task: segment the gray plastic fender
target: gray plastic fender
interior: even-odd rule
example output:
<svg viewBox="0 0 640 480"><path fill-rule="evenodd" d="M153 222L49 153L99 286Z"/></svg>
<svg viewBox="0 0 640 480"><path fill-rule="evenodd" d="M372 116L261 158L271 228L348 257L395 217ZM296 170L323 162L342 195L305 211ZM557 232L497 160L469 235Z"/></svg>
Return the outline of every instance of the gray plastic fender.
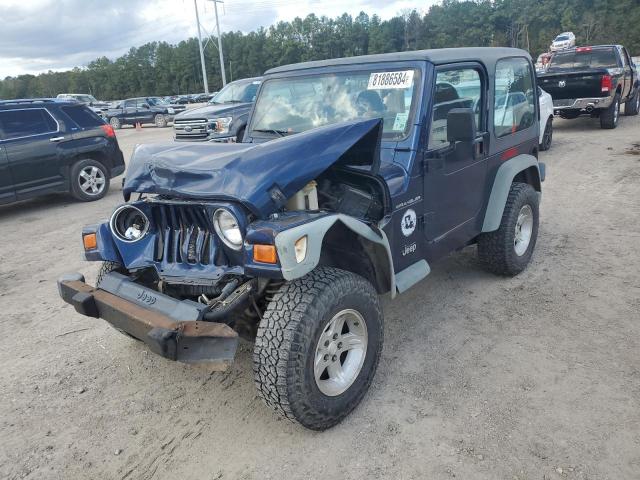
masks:
<svg viewBox="0 0 640 480"><path fill-rule="evenodd" d="M499 228L511 185L516 175L521 172L533 166L538 170L539 177L542 181L542 177L538 161L534 156L526 154L521 154L504 162L499 168L494 181L486 211L483 225L482 232L489 232L497 230Z"/></svg>
<svg viewBox="0 0 640 480"><path fill-rule="evenodd" d="M275 238L275 244L280 262L283 276L287 281L302 277L314 269L319 263L324 238L327 232L336 222L340 222L357 234L372 242L382 245L385 249L391 275L390 283L392 298L396 294L396 285L391 252L388 239L383 230L379 230L382 236L380 236L366 224L352 217L342 214L336 214L327 216L281 232ZM296 261L294 243L305 235L307 236L307 250L305 258L299 263Z"/></svg>

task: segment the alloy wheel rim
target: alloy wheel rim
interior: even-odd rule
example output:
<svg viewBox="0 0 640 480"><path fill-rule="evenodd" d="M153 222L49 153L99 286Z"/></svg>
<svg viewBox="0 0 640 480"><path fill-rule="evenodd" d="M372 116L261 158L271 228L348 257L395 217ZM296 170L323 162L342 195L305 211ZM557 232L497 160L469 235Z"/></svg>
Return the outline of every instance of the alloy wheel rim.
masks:
<svg viewBox="0 0 640 480"><path fill-rule="evenodd" d="M527 251L532 237L533 229L533 211L530 205L524 205L520 210L517 219L515 227L514 244L514 248L516 255L521 256Z"/></svg>
<svg viewBox="0 0 640 480"><path fill-rule="evenodd" d="M614 123L617 122L619 113L619 109L620 107L619 103L616 103L616 106L614 110Z"/></svg>
<svg viewBox="0 0 640 480"><path fill-rule="evenodd" d="M93 196L101 194L105 187L106 182L104 173L98 167L92 166L87 166L81 170L78 177L78 181L80 188L85 194Z"/></svg>
<svg viewBox="0 0 640 480"><path fill-rule="evenodd" d="M358 376L362 368L366 355L368 340L367 328L363 317L358 311L351 309L345 309L333 316L326 325L318 341L314 358L314 375L317 387L326 396L336 396L342 394L351 386Z"/></svg>
<svg viewBox="0 0 640 480"><path fill-rule="evenodd" d="M113 118L110 121L110 125L111 123L112 127L117 127L119 123L119 121L117 119Z"/></svg>

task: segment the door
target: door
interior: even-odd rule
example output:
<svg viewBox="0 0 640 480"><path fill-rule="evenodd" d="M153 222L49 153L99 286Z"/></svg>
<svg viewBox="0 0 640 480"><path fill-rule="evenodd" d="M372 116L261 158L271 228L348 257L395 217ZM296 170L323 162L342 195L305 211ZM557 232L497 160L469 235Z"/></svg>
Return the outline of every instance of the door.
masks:
<svg viewBox="0 0 640 480"><path fill-rule="evenodd" d="M16 200L14 184L9 167L8 158L6 154L6 150L3 144L1 134L2 136L2 126L0 123L0 204L10 203Z"/></svg>
<svg viewBox="0 0 640 480"><path fill-rule="evenodd" d="M137 120L136 103L136 99L131 99L123 102L122 113L122 123L135 124Z"/></svg>
<svg viewBox="0 0 640 480"><path fill-rule="evenodd" d="M136 112L137 121L141 123L153 123L154 117L154 112L152 112L149 104L146 99L142 98L136 100Z"/></svg>
<svg viewBox="0 0 640 480"><path fill-rule="evenodd" d="M64 141L64 134L59 131L58 123L45 108L22 109L6 110L0 112L0 120L4 133L4 139L3 143L10 171L15 187L17 198L26 198L34 194L63 189L65 182L59 152L60 142Z"/></svg>
<svg viewBox="0 0 640 480"><path fill-rule="evenodd" d="M425 180L424 184L426 205L425 233L429 242L450 239L455 243L466 242L475 224L474 220L482 207L487 167L485 154L486 122L486 104L487 78L485 70L478 64L471 63L458 66L441 68L437 70L433 96L432 116L428 133L427 149L425 153ZM452 109L465 108L473 109L478 135L474 148L461 148L460 144L450 144L447 139L448 114ZM455 248L454 244L447 247Z"/></svg>
<svg viewBox="0 0 640 480"><path fill-rule="evenodd" d="M624 78L625 83L622 95L622 100L628 99L632 92L634 80L633 77L633 72L631 66L631 60L629 55L626 49L623 46L620 50L620 54L623 62Z"/></svg>

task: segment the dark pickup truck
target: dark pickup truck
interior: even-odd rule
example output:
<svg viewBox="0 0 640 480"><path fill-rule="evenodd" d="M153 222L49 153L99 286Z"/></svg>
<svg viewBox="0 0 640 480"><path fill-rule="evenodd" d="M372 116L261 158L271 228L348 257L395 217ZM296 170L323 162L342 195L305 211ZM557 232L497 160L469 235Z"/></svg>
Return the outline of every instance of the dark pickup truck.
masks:
<svg viewBox="0 0 640 480"><path fill-rule="evenodd" d="M625 104L624 115L637 115L640 108L640 94L636 69L626 48L620 45L600 45L602 46L582 47L555 53L546 72L538 75L538 84L553 97L554 113L567 120L586 114L600 119L601 128L610 129L617 127L621 103Z"/></svg>
<svg viewBox="0 0 640 480"><path fill-rule="evenodd" d="M118 129L127 124L134 125L137 123L153 123L158 127L162 128L167 126L169 122L173 121L175 115L185 110L184 106L171 104L158 97L140 97L123 100L116 108L110 109L105 113L105 117L114 129Z"/></svg>

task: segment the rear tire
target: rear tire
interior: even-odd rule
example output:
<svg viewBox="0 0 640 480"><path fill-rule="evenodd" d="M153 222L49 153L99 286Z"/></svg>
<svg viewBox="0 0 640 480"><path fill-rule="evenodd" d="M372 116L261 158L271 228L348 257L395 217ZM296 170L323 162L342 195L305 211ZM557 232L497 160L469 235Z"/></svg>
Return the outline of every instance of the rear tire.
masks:
<svg viewBox="0 0 640 480"><path fill-rule="evenodd" d="M362 277L349 272L333 268L318 268L302 278L283 284L268 305L259 327L254 350L254 378L258 390L265 403L279 414L310 429L324 430L337 424L359 404L372 382L381 354L383 339L383 317L377 294L373 286Z"/></svg>
<svg viewBox="0 0 640 480"><path fill-rule="evenodd" d="M85 159L77 162L71 167L70 176L71 194L78 200L87 202L101 199L108 193L110 178L107 168L99 161L92 159Z"/></svg>
<svg viewBox="0 0 640 480"><path fill-rule="evenodd" d="M511 186L498 230L481 234L478 241L478 253L480 260L488 271L499 275L514 276L522 272L530 262L537 239L539 220L539 199L538 194L530 184L514 182Z"/></svg>
<svg viewBox="0 0 640 480"><path fill-rule="evenodd" d="M600 114L600 124L602 129L615 129L618 124L620 109L620 95L616 93L612 104Z"/></svg>
<svg viewBox="0 0 640 480"><path fill-rule="evenodd" d="M635 92L632 98L628 100L625 104L625 116L634 116L639 114L640 108L640 87L638 87Z"/></svg>
<svg viewBox="0 0 640 480"><path fill-rule="evenodd" d="M549 150L552 142L553 128L553 117L550 117L547 121L544 132L542 142L539 146L539 151L545 151Z"/></svg>
<svg viewBox="0 0 640 480"><path fill-rule="evenodd" d="M115 129L121 129L122 127L122 125L120 121L121 120L116 117L113 117L109 119L109 121L110 125Z"/></svg>
<svg viewBox="0 0 640 480"><path fill-rule="evenodd" d="M167 122L166 117L162 114L157 114L154 118L154 122L157 128L163 128L167 126Z"/></svg>

